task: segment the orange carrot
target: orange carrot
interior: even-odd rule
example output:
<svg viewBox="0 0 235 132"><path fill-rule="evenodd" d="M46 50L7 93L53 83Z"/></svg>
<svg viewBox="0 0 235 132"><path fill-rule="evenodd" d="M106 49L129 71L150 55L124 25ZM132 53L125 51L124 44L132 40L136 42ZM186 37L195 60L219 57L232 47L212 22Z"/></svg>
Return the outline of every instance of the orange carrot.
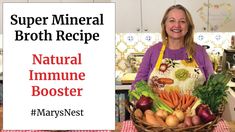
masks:
<svg viewBox="0 0 235 132"><path fill-rule="evenodd" d="M181 109L182 102L183 96L181 96L179 102L179 103L177 107L177 109Z"/></svg>
<svg viewBox="0 0 235 132"><path fill-rule="evenodd" d="M175 99L175 98L172 91L168 93L170 94L169 95L171 99L174 106L176 107L177 105Z"/></svg>
<svg viewBox="0 0 235 132"><path fill-rule="evenodd" d="M193 96L194 98L193 102L191 102L193 103L189 105L191 106L189 106L191 109L196 102L197 100L197 98Z"/></svg>
<svg viewBox="0 0 235 132"><path fill-rule="evenodd" d="M182 107L183 110L186 110L190 105L190 103L191 105L194 100L194 97L193 96L189 96L188 99L189 99Z"/></svg>
<svg viewBox="0 0 235 132"><path fill-rule="evenodd" d="M173 102L168 92L165 92L166 98L167 96L166 100L171 102L172 103Z"/></svg>
<svg viewBox="0 0 235 132"><path fill-rule="evenodd" d="M163 91L159 91L159 96L160 98L164 98L162 92Z"/></svg>
<svg viewBox="0 0 235 132"><path fill-rule="evenodd" d="M177 107L179 103L179 99L176 92L176 91L173 91L173 95L175 99L175 104Z"/></svg>
<svg viewBox="0 0 235 132"><path fill-rule="evenodd" d="M166 93L167 92L163 91L162 92L163 99L167 99Z"/></svg>
<svg viewBox="0 0 235 132"><path fill-rule="evenodd" d="M185 104L186 100L186 95L182 95L182 100L181 105L183 106Z"/></svg>
<svg viewBox="0 0 235 132"><path fill-rule="evenodd" d="M169 106L169 107L174 108L174 105L170 102L167 100L160 98L163 102Z"/></svg>
<svg viewBox="0 0 235 132"><path fill-rule="evenodd" d="M180 99L180 95L178 90L175 90L176 96L177 94L178 99Z"/></svg>

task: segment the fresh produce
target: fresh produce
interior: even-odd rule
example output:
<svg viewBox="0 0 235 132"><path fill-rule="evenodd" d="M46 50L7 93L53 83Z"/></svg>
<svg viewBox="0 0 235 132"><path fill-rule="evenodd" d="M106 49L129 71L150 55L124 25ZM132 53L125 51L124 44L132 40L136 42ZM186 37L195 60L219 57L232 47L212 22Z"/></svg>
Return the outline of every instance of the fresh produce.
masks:
<svg viewBox="0 0 235 132"><path fill-rule="evenodd" d="M155 114L155 117L158 122L162 127L166 127L167 125L162 118L158 116Z"/></svg>
<svg viewBox="0 0 235 132"><path fill-rule="evenodd" d="M136 104L136 108L138 108L142 110L143 112L148 109L151 109L153 104L153 100L149 97L147 97L143 95L142 95L139 100L138 100Z"/></svg>
<svg viewBox="0 0 235 132"><path fill-rule="evenodd" d="M152 125L159 126L168 126L166 124L160 117L156 116L156 112L155 114L154 112L150 110L146 110L144 113L147 124L148 123Z"/></svg>
<svg viewBox="0 0 235 132"><path fill-rule="evenodd" d="M193 125L192 122L192 117L190 116L186 116L184 120L184 124L188 127L192 126Z"/></svg>
<svg viewBox="0 0 235 132"><path fill-rule="evenodd" d="M167 115L166 121L165 121L167 125L168 126L172 127L176 127L179 123L179 119L174 115L169 115L168 117Z"/></svg>
<svg viewBox="0 0 235 132"><path fill-rule="evenodd" d="M199 116L195 115L193 116L192 117L192 123L193 125L197 125L201 124L201 120Z"/></svg>
<svg viewBox="0 0 235 132"><path fill-rule="evenodd" d="M186 94L180 94L179 91L175 90L176 91L168 91L170 92L163 90L161 91L159 91L159 96L161 100L173 109L180 109L184 111L189 107L192 107L197 100L198 99L194 96Z"/></svg>
<svg viewBox="0 0 235 132"><path fill-rule="evenodd" d="M204 123L207 123L214 120L216 118L214 114L213 114L208 106L204 104L201 104L197 106L196 111L196 116L197 114Z"/></svg>
<svg viewBox="0 0 235 132"><path fill-rule="evenodd" d="M227 92L226 92L228 88L227 84L231 79L231 74L227 72L224 72L220 73L211 75L205 85L201 85L195 88L192 94L201 99L202 103L206 104L209 106L213 113L217 113L220 105L227 102Z"/></svg>
<svg viewBox="0 0 235 132"><path fill-rule="evenodd" d="M136 109L134 112L134 115L139 118L142 119L143 117L143 113L140 109Z"/></svg>
<svg viewBox="0 0 235 132"><path fill-rule="evenodd" d="M183 121L185 117L183 111L179 110L175 110L173 113L173 115L175 115L179 120L179 122L182 122Z"/></svg>
<svg viewBox="0 0 235 132"><path fill-rule="evenodd" d="M151 113L151 110L146 110L144 113L147 124L148 123L152 125L160 126L160 125L156 119L152 111Z"/></svg>
<svg viewBox="0 0 235 132"><path fill-rule="evenodd" d="M177 127L182 128L183 128L187 127L185 123L181 123L177 125Z"/></svg>
<svg viewBox="0 0 235 132"><path fill-rule="evenodd" d="M158 95L157 95L154 93L153 92L146 82L142 80L142 81L137 82L135 86L136 88L136 89L129 91L129 95L130 101L135 100L133 99L139 100L142 95L147 96L145 97L150 97L153 101L153 106L152 108L155 112L157 109L161 109L166 111L170 113L174 112L173 111L173 109L171 108L162 101L159 99Z"/></svg>
<svg viewBox="0 0 235 132"><path fill-rule="evenodd" d="M159 110L156 111L155 116L161 117L164 121L168 115L168 113L164 110L159 109Z"/></svg>

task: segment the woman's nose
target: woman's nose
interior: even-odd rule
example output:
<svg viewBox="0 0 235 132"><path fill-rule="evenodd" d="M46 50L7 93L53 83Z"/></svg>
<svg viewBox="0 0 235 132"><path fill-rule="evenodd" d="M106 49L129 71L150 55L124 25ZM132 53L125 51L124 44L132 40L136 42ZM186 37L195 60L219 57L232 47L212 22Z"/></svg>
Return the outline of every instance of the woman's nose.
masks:
<svg viewBox="0 0 235 132"><path fill-rule="evenodd" d="M175 24L176 27L181 27L181 25L180 21L176 21Z"/></svg>

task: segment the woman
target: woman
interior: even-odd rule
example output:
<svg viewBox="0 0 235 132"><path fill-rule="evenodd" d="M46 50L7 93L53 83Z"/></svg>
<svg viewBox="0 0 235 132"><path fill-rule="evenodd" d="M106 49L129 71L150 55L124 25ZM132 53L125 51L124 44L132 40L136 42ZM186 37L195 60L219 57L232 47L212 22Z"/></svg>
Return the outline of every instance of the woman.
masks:
<svg viewBox="0 0 235 132"><path fill-rule="evenodd" d="M135 87L135 83L141 80L148 81L148 84L155 90L167 89L168 90L173 89L177 89L183 92L192 92L193 88L200 84L202 84L205 82L209 75L213 73L213 67L208 55L203 47L197 44L193 41L194 31L194 25L190 14L187 9L180 5L174 5L167 9L165 13L161 23L162 29L162 42L156 44L152 46L146 51L139 69L135 80L132 84L132 89L136 88Z"/></svg>

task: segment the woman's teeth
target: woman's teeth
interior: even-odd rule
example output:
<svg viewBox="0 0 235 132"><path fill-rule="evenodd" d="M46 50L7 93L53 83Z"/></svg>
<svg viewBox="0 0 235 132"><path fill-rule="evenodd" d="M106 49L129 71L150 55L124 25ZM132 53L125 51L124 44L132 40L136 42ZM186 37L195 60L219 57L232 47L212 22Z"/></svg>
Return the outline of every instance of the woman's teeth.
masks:
<svg viewBox="0 0 235 132"><path fill-rule="evenodd" d="M178 33L182 31L179 29L173 29L172 31Z"/></svg>

